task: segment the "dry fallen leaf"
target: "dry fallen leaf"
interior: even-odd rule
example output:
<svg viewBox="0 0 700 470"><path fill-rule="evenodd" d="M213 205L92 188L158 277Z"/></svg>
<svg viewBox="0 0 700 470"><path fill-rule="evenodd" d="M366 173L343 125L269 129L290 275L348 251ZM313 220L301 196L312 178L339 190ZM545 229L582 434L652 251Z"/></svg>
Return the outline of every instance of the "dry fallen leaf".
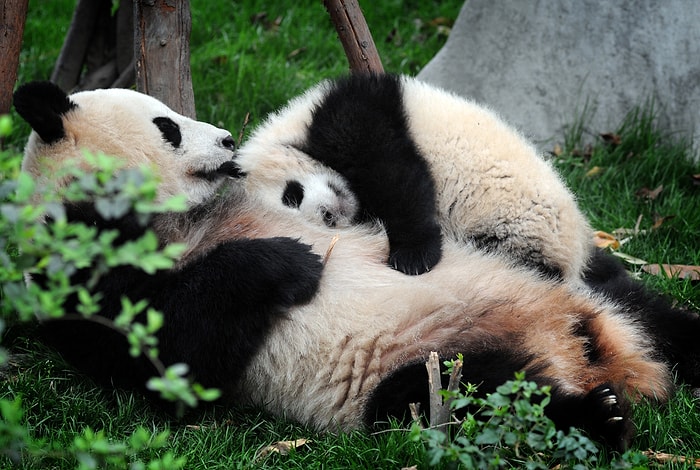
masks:
<svg viewBox="0 0 700 470"><path fill-rule="evenodd" d="M290 451L290 450L298 448L312 442L311 440L303 438L287 441L280 441L267 446L259 451L256 457L256 461L257 460L264 458L272 453L276 453L280 455L287 455Z"/></svg>
<svg viewBox="0 0 700 470"><path fill-rule="evenodd" d="M306 51L307 48L305 47L302 47L295 49L292 51L287 55L287 59L291 59L297 56Z"/></svg>
<svg viewBox="0 0 700 470"><path fill-rule="evenodd" d="M617 146L620 145L621 141L621 136L617 134L613 133L604 133L600 134L600 136L603 140L606 143L613 146Z"/></svg>
<svg viewBox="0 0 700 470"><path fill-rule="evenodd" d="M556 143L552 151L553 154L558 157L562 155L563 151L563 150L560 144L558 143Z"/></svg>
<svg viewBox="0 0 700 470"><path fill-rule="evenodd" d="M613 235L603 231L596 231L593 235L593 241L596 247L601 248L612 248L610 249L615 250L620 247L620 243L618 239Z"/></svg>
<svg viewBox="0 0 700 470"><path fill-rule="evenodd" d="M665 276L672 277L677 277L681 279L690 279L695 281L700 280L700 266L669 264L647 264L641 267L643 271L653 275L659 275L663 272Z"/></svg>
<svg viewBox="0 0 700 470"><path fill-rule="evenodd" d="M673 219L676 215L661 216L657 214L654 217L654 222L652 226L652 230L654 230L660 228L661 226L665 221Z"/></svg>
<svg viewBox="0 0 700 470"><path fill-rule="evenodd" d="M691 176L693 183L693 185L700 185L700 174L695 174Z"/></svg>
<svg viewBox="0 0 700 470"><path fill-rule="evenodd" d="M591 177L596 176L603 172L604 171L604 167L597 166L593 166L591 169L586 172L585 176L587 177Z"/></svg>
<svg viewBox="0 0 700 470"><path fill-rule="evenodd" d="M635 195L640 198L643 198L649 200L655 200L663 190L663 185L659 185L658 187L652 190L648 189L649 188L644 187L636 191Z"/></svg>
<svg viewBox="0 0 700 470"><path fill-rule="evenodd" d="M648 262L639 258L634 257L625 253L619 252L613 252L612 254L620 258L626 262L630 264L637 265L646 265L649 263Z"/></svg>

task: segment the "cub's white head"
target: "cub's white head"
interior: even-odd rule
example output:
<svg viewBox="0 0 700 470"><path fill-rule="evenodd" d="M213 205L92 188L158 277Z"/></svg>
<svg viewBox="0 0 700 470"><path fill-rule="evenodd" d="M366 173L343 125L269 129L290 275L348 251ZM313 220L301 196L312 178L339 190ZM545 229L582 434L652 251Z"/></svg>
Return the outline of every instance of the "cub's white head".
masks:
<svg viewBox="0 0 700 470"><path fill-rule="evenodd" d="M240 148L234 160L236 165L244 176L243 182L249 195L263 202L266 206L274 208L284 207L299 211L303 217L314 223L320 223L330 227L348 227L354 222L359 210L359 204L345 179L335 171L313 159L291 144L280 144L276 140L256 137Z"/></svg>

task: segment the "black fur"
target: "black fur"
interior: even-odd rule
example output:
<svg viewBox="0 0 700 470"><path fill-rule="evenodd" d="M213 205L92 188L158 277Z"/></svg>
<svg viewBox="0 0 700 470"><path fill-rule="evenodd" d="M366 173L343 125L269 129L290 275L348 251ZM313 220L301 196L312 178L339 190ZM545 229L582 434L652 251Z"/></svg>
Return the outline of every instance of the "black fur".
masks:
<svg viewBox="0 0 700 470"><path fill-rule="evenodd" d="M112 319L120 312L122 295L135 302L147 298L150 306L163 312L165 319L163 328L158 332L160 358L166 366L180 361L189 364L194 379L208 387L235 383L275 321L282 321L286 307L310 300L317 290L322 268L319 257L310 251L310 247L288 238L242 239L221 243L210 252L190 262L178 270L161 270L151 275L130 266L117 267L102 277L93 292L101 294L99 315ZM133 360L128 357L124 338L93 324L88 320L78 321L51 321L44 324L41 331L43 338L76 366L104 384L141 388L154 369L142 358ZM116 221L104 220L89 202L67 206L68 221L97 226L101 230L115 227L121 232L120 243L132 240L144 233L147 227L141 225L132 213ZM72 283L85 283L90 273L85 268L72 276ZM74 311L76 299L72 299L65 305L69 312Z"/></svg>
<svg viewBox="0 0 700 470"><path fill-rule="evenodd" d="M47 81L43 82L32 82L21 86L14 92L13 99L14 106L19 115L27 121L45 143L50 144L65 137L65 130L63 126L63 115L78 106L69 99L63 90L53 83Z"/></svg>
<svg viewBox="0 0 700 470"><path fill-rule="evenodd" d="M179 125L171 119L167 117L157 117L153 119L153 123L158 127L165 141L169 142L174 148L179 148L182 140L182 136Z"/></svg>
<svg viewBox="0 0 700 470"><path fill-rule="evenodd" d="M623 451L627 449L634 435L631 405L625 394L612 384L607 383L599 385L584 396L579 396L562 393L557 389L556 385L552 386L550 403L545 409L545 413L553 420L559 429L568 430L570 426L580 428L589 432L592 437L603 442L614 450Z"/></svg>
<svg viewBox="0 0 700 470"><path fill-rule="evenodd" d="M284 205L294 208L298 208L303 200L304 196L304 186L297 181L291 180L293 181L288 181L282 196L282 201Z"/></svg>
<svg viewBox="0 0 700 470"><path fill-rule="evenodd" d="M411 138L403 105L402 88L398 77L391 75L361 75L350 76L335 82L322 103L314 110L306 141L298 144L301 150L344 176L348 181L361 206L361 219L378 218L384 222L390 242L390 265L407 274L419 274L431 269L441 258L441 233L437 218L436 197L434 185L428 165Z"/></svg>
<svg viewBox="0 0 700 470"><path fill-rule="evenodd" d="M641 323L654 341L659 357L673 367L681 380L693 386L700 386L700 349L697 342L700 337L700 317L697 313L673 307L670 300L649 289L641 282L631 277L620 260L612 255L597 248L588 264L584 278L585 282L595 291L622 305L624 311Z"/></svg>
<svg viewBox="0 0 700 470"><path fill-rule="evenodd" d="M585 395L573 395L562 391L551 377L543 376L540 368L526 365L532 362L532 358L513 347L502 346L475 352L464 355L463 383L470 383L478 386L476 394L482 397L494 392L496 388L508 380L512 380L516 371L526 371L526 380L534 380L538 385L551 385L550 403L545 409L546 415L554 422L558 429L567 430L572 426L584 429L616 450L625 450L634 434L629 401L610 384L602 384ZM369 427L383 422L389 417L405 421L409 418L409 403L420 403L422 412L429 417L428 375L424 361L404 366L383 380L374 391L365 411L365 422ZM446 388L449 377L442 374L442 388Z"/></svg>
<svg viewBox="0 0 700 470"><path fill-rule="evenodd" d="M409 419L409 411L408 404L413 403L421 403L422 411L429 417L429 402L428 377L425 361L405 365L380 382L373 392L370 400L365 410L365 421L367 425L371 426L378 422L386 421L389 417L404 420ZM515 372L524 369L529 358L511 348L495 348L471 353L463 354L464 366L462 382L478 385L478 392L482 397L487 393L495 391L496 387L513 378ZM448 385L449 377L442 374L443 388ZM456 354L444 356L441 361L450 358L454 358Z"/></svg>

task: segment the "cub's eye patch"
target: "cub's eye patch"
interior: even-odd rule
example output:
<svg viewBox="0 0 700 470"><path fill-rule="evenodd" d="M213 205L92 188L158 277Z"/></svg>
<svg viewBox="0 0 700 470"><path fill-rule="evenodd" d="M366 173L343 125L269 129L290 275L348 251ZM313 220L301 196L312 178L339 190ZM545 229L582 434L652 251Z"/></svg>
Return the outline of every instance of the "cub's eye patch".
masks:
<svg viewBox="0 0 700 470"><path fill-rule="evenodd" d="M169 118L165 117L157 117L153 119L153 123L159 128L164 139L171 144L174 148L178 148L180 145L182 140L182 136L180 130L179 125Z"/></svg>
<svg viewBox="0 0 700 470"><path fill-rule="evenodd" d="M304 196L304 188L302 184L297 181L292 180L287 182L287 184L282 196L282 200L283 204L289 207L294 208L298 208L303 200Z"/></svg>

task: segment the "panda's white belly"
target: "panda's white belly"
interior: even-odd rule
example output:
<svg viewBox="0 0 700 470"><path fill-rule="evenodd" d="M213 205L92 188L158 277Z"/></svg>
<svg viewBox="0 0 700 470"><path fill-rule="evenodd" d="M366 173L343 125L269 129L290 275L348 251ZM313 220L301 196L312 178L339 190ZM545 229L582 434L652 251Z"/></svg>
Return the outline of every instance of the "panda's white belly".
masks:
<svg viewBox="0 0 700 470"><path fill-rule="evenodd" d="M466 350L478 350L486 344L527 332L523 342L515 347L551 358L547 366L554 377L561 377L561 387L581 394L586 383L597 380L578 376L585 373L585 339L570 335L582 315L595 318L602 310L607 316L607 307L592 303L587 297L574 295L564 287L537 279L532 271L513 268L500 259L488 256L456 242L445 242L443 260L430 272L419 276L408 276L386 266L387 246L384 234L358 227L346 230L332 230L309 225L300 220L282 221L280 216L268 235L299 236L302 242L313 244L315 252L327 258L319 292L309 304L293 308L272 330L267 340L248 367L236 394L267 410L322 429L355 429L361 427L365 403L380 380L401 366L423 360L431 350L447 355ZM618 330L621 336L629 335L630 360L646 360L643 344L637 347L639 331L624 324ZM335 236L336 241L329 255L328 250Z"/></svg>

